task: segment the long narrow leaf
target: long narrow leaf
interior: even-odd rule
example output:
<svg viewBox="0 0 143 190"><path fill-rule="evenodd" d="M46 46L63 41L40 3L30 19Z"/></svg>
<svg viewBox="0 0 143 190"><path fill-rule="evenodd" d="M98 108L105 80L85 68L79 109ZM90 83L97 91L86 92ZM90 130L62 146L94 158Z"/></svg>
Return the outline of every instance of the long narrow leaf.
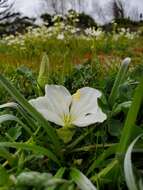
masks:
<svg viewBox="0 0 143 190"><path fill-rule="evenodd" d="M0 109L5 108L15 108L19 105L17 103L13 102L10 102L0 105Z"/></svg>
<svg viewBox="0 0 143 190"><path fill-rule="evenodd" d="M12 154L8 152L5 148L1 147L0 148L0 157L1 157L7 160L10 165L12 165L14 161L14 158Z"/></svg>
<svg viewBox="0 0 143 190"><path fill-rule="evenodd" d="M116 159L111 162L103 169L96 175L91 177L92 181L94 182L105 177L110 173L112 172L113 173L118 166L119 163L117 159Z"/></svg>
<svg viewBox="0 0 143 190"><path fill-rule="evenodd" d="M117 145L113 145L113 146L107 149L108 150L104 150L104 152L97 158L99 159L94 159L93 163L92 164L89 168L87 172L87 176L88 175L92 172L93 172L95 168L99 167L104 160L110 156L116 153Z"/></svg>
<svg viewBox="0 0 143 190"><path fill-rule="evenodd" d="M61 167L57 172L54 177L57 178L62 178L65 172L66 168L65 167Z"/></svg>
<svg viewBox="0 0 143 190"><path fill-rule="evenodd" d="M141 188L140 189L138 188L140 187L142 186L143 189L143 186L141 185L142 184L142 180L140 180L140 183L138 187L134 174L132 165L131 156L133 148L136 143L139 139L139 138L143 136L143 134L141 135L139 135L130 145L126 153L124 161L124 170L126 182L129 189L129 190L142 190Z"/></svg>
<svg viewBox="0 0 143 190"><path fill-rule="evenodd" d="M98 190L96 188L92 183L83 173L78 170L74 168L72 168L70 174L71 178L78 186L81 190Z"/></svg>
<svg viewBox="0 0 143 190"><path fill-rule="evenodd" d="M29 116L22 107L18 104L14 102L10 102L0 105L0 109L8 108L12 108L17 109L17 110L27 122L30 127L31 127L34 131L37 127L35 123L32 119L32 118L29 117Z"/></svg>
<svg viewBox="0 0 143 190"><path fill-rule="evenodd" d="M129 58L125 58L122 63L119 71L115 80L113 87L111 91L111 93L109 97L109 102L111 105L112 107L117 97L118 93L119 87L124 81L125 80L129 65L129 64L131 61L131 59Z"/></svg>
<svg viewBox="0 0 143 190"><path fill-rule="evenodd" d="M57 171L57 172L53 178L54 179L62 179L63 176L65 172L66 168L62 167ZM48 187L48 190L55 190L56 188L56 186L52 186L54 187Z"/></svg>
<svg viewBox="0 0 143 190"><path fill-rule="evenodd" d="M139 111L140 106L143 99L143 77L142 77L140 82L137 88L136 88L132 103L128 113L127 117L122 133L119 144L118 145L116 155L117 157L117 159L120 154L124 154L126 152L127 148L128 147L131 140L131 136L133 132L135 123L136 121L137 115ZM107 175L112 170L119 164L119 162L116 158L113 162L107 165L105 169L101 170L99 174L97 176L93 177L92 178L93 181L95 181L103 176Z"/></svg>
<svg viewBox="0 0 143 190"><path fill-rule="evenodd" d="M47 134L49 137L51 141L55 146L56 151L59 151L60 147L60 142L55 130L48 124L47 120L43 118L41 114L33 107L29 103L19 92L9 81L0 74L0 83L11 95L29 114L36 120L37 120L39 124L41 124L42 127L46 130Z"/></svg>
<svg viewBox="0 0 143 190"><path fill-rule="evenodd" d="M46 156L55 162L59 165L60 165L59 161L53 153L49 150L43 147L41 147L37 145L28 144L24 143L20 143L14 142L15 143L11 142L13 143L9 142L0 142L0 147L9 147L18 149L20 149L18 148L23 149L35 152L39 154L45 155Z"/></svg>
<svg viewBox="0 0 143 190"><path fill-rule="evenodd" d="M117 151L117 155L120 154L122 154L126 152L127 148L129 145L131 140L131 136L133 132L137 116L143 99L143 76L142 78L137 88L136 88L132 103L127 116L125 123L120 140L120 141Z"/></svg>
<svg viewBox="0 0 143 190"><path fill-rule="evenodd" d="M7 121L15 121L21 125L28 133L31 137L33 134L31 130L21 121L15 116L14 116L10 114L4 114L6 115L1 115L0 118L0 124Z"/></svg>

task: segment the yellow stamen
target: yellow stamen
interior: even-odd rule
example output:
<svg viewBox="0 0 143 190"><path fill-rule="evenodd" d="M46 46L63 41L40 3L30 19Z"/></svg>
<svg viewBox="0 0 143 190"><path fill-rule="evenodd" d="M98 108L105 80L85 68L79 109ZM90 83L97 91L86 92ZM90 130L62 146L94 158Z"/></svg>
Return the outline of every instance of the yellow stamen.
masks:
<svg viewBox="0 0 143 190"><path fill-rule="evenodd" d="M67 126L69 126L71 124L72 120L71 116L69 115L64 115L63 122L64 120L64 125Z"/></svg>
<svg viewBox="0 0 143 190"><path fill-rule="evenodd" d="M76 90L78 91L76 93L72 95L74 100L79 101L81 97L81 93L80 90Z"/></svg>

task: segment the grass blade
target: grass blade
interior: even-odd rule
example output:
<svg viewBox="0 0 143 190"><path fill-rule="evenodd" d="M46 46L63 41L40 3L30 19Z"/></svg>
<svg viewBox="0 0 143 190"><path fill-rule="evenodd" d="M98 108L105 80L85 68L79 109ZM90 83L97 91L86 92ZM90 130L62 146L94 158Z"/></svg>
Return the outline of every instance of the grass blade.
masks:
<svg viewBox="0 0 143 190"><path fill-rule="evenodd" d="M0 109L7 108L17 108L18 104L17 106L17 103L13 102L10 102L0 105Z"/></svg>
<svg viewBox="0 0 143 190"><path fill-rule="evenodd" d="M66 168L65 167L61 167L57 172L54 177L57 178L62 178L65 172Z"/></svg>
<svg viewBox="0 0 143 190"><path fill-rule="evenodd" d="M142 189L138 187L141 186L139 187L141 187L142 182L142 180L140 180L139 186L138 186L135 178L132 165L131 156L133 148L135 144L139 139L139 138L143 136L143 134L141 135L139 135L130 145L126 153L124 161L124 170L126 182L129 189L130 190L140 190Z"/></svg>
<svg viewBox="0 0 143 190"><path fill-rule="evenodd" d="M126 152L128 146L131 140L131 136L133 132L135 123L137 118L138 113L143 99L143 76L142 78L137 88L136 88L132 103L127 116L125 123L120 140L119 145L117 151L117 157L118 155L118 154L122 154Z"/></svg>
<svg viewBox="0 0 143 190"><path fill-rule="evenodd" d="M117 157L116 159L109 164L108 163L107 167L100 171L100 172L97 176L93 176L92 179L94 181L101 178L105 176L110 172L116 168L119 164L119 160L117 158L119 158L119 154L120 155L126 152L127 148L128 147L131 140L131 136L134 129L133 127L135 124L138 112L139 112L139 108L140 108L143 97L143 77L142 77L140 82L137 88L136 88L132 103L128 113L127 117L122 133L120 141L118 145L116 155Z"/></svg>
<svg viewBox="0 0 143 190"><path fill-rule="evenodd" d="M103 169L96 175L91 177L92 181L95 182L100 179L104 178L110 173L111 173L115 172L116 168L117 168L119 163L117 159L116 159L111 162Z"/></svg>
<svg viewBox="0 0 143 190"><path fill-rule="evenodd" d="M1 147L0 150L0 157L2 157L7 160L10 165L12 165L14 162L14 158L12 154L8 152L5 148Z"/></svg>
<svg viewBox="0 0 143 190"><path fill-rule="evenodd" d="M62 179L63 176L65 172L66 168L65 167L61 167L57 172L53 178L54 179ZM48 190L55 190L56 189L55 185L54 187L48 187Z"/></svg>
<svg viewBox="0 0 143 190"><path fill-rule="evenodd" d="M46 156L55 162L59 165L60 165L60 163L56 156L51 151L46 149L46 148L36 145L23 143L14 142L10 143L12 142L0 142L0 147L9 147L19 149L23 149L35 152L39 154L45 155Z"/></svg>
<svg viewBox="0 0 143 190"><path fill-rule="evenodd" d="M83 173L78 170L74 168L72 168L70 174L70 175L72 179L78 186L81 190L98 190L96 188L92 183Z"/></svg>
<svg viewBox="0 0 143 190"><path fill-rule="evenodd" d="M118 94L118 91L119 87L124 81L125 80L129 65L129 64L131 61L131 59L129 58L125 58L122 63L119 71L115 80L113 87L111 91L111 93L109 97L109 102L112 107Z"/></svg>
<svg viewBox="0 0 143 190"><path fill-rule="evenodd" d="M113 146L109 148L106 150L104 150L104 151L98 158L94 160L92 164L89 168L87 172L87 176L88 175L93 172L95 168L99 167L104 160L110 156L116 153L117 145L113 145Z"/></svg>
<svg viewBox="0 0 143 190"><path fill-rule="evenodd" d="M45 129L50 140L55 146L54 149L55 147L55 152L59 152L60 146L60 142L58 137L56 133L56 130L49 125L47 120L43 118L43 116L33 107L29 103L19 92L9 81L0 74L0 83L9 93L27 112L36 120L37 120L40 125Z"/></svg>
<svg viewBox="0 0 143 190"><path fill-rule="evenodd" d="M15 116L14 116L10 114L4 114L6 115L1 115L0 118L0 124L7 121L14 121L20 124L25 130L26 132L27 130L27 132L31 137L33 135L32 131L29 129L31 128L29 128L21 121Z"/></svg>

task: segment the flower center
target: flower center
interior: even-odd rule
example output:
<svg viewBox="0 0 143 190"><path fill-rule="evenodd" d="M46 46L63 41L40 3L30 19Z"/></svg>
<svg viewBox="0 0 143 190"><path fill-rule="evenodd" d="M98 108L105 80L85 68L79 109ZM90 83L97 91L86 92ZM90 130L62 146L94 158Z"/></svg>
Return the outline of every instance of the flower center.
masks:
<svg viewBox="0 0 143 190"><path fill-rule="evenodd" d="M63 119L64 123L65 128L66 126L70 126L72 121L71 115L67 114L69 115L64 115Z"/></svg>
<svg viewBox="0 0 143 190"><path fill-rule="evenodd" d="M74 100L79 101L81 97L80 89L79 91L78 89L76 93L72 95Z"/></svg>

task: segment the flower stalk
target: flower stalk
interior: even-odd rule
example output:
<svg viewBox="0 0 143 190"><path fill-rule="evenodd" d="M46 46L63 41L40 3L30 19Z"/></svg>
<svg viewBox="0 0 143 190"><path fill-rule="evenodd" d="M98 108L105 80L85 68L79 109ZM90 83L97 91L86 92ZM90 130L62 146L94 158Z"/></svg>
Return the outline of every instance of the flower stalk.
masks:
<svg viewBox="0 0 143 190"><path fill-rule="evenodd" d="M111 106L113 106L118 95L119 86L123 83L126 78L127 73L129 66L129 65L131 61L131 59L127 57L128 58L126 58L123 60L120 68L116 78L112 89L109 97L109 102Z"/></svg>
<svg viewBox="0 0 143 190"><path fill-rule="evenodd" d="M37 80L40 93L41 95L41 91L44 90L45 86L45 85L49 83L50 70L50 66L49 59L46 53L44 53L42 59L39 72L38 78Z"/></svg>
<svg viewBox="0 0 143 190"><path fill-rule="evenodd" d="M117 152L117 154L124 154L126 152L127 148L129 145L131 141L131 139L134 129L135 124L140 107L143 100L143 77L142 77L138 86L135 91L135 92L132 103L127 116L125 123L120 140Z"/></svg>

